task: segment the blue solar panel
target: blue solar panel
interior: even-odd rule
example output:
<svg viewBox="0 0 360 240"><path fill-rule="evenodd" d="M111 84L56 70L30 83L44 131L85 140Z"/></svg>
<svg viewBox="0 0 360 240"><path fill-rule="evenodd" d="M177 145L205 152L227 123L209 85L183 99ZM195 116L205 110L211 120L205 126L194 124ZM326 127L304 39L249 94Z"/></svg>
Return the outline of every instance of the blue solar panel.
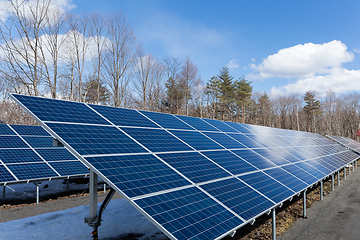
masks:
<svg viewBox="0 0 360 240"><path fill-rule="evenodd" d="M295 192L299 192L307 188L308 186L307 184L296 177L292 175L284 170L280 168L273 168L275 169L270 169L265 171L265 173L269 175L278 181L285 185L291 189Z"/></svg>
<svg viewBox="0 0 360 240"><path fill-rule="evenodd" d="M256 153L252 150L246 149L242 150L233 150L232 152L239 156L251 164L260 169L261 169L269 168L274 167L278 166Z"/></svg>
<svg viewBox="0 0 360 240"><path fill-rule="evenodd" d="M159 126L154 123L135 110L120 108L116 108L104 106L96 105L90 105L90 107L97 111L99 113L114 124L118 126L129 126L144 127L159 128Z"/></svg>
<svg viewBox="0 0 360 240"><path fill-rule="evenodd" d="M10 125L19 135L24 136L28 136L26 135L33 136L49 136L50 138L50 134L46 131L40 126L22 125Z"/></svg>
<svg viewBox="0 0 360 240"><path fill-rule="evenodd" d="M4 124L0 124L0 135L4 136L5 135L16 135L16 134L8 125Z"/></svg>
<svg viewBox="0 0 360 240"><path fill-rule="evenodd" d="M331 173L331 170L324 166L316 159L312 160L310 160L306 161L304 161L318 170L326 174L327 175Z"/></svg>
<svg viewBox="0 0 360 240"><path fill-rule="evenodd" d="M215 141L223 146L228 149L236 149L245 148L247 147L223 133L216 133L204 132L204 134L211 138Z"/></svg>
<svg viewBox="0 0 360 240"><path fill-rule="evenodd" d="M60 162L51 162L49 163L60 175L65 176L77 175L84 174L84 175L89 173L89 172L86 166L79 161L64 161Z"/></svg>
<svg viewBox="0 0 360 240"><path fill-rule="evenodd" d="M53 137L23 137L23 138L31 147L36 148L49 147L53 147Z"/></svg>
<svg viewBox="0 0 360 240"><path fill-rule="evenodd" d="M8 167L15 175L20 180L26 180L37 179L54 177L58 177L59 175L55 172L45 163L30 163L28 164L16 164L8 165Z"/></svg>
<svg viewBox="0 0 360 240"><path fill-rule="evenodd" d="M80 155L104 154L127 153L140 153L147 152L146 150L137 144L131 139L124 134L119 130L114 127L87 125L64 124L54 123L47 123L47 125L55 131L62 139L73 147Z"/></svg>
<svg viewBox="0 0 360 240"><path fill-rule="evenodd" d="M273 152L268 149L254 149L252 150L264 157L268 160L279 166L286 164L287 164L291 163L284 158L283 158L279 155Z"/></svg>
<svg viewBox="0 0 360 240"><path fill-rule="evenodd" d="M5 183L5 182L16 181L16 180L4 166L0 165L0 182Z"/></svg>
<svg viewBox="0 0 360 240"><path fill-rule="evenodd" d="M154 152L180 151L188 151L193 150L186 145L166 131L161 129L148 129L128 128L123 128L123 130L151 151Z"/></svg>
<svg viewBox="0 0 360 240"><path fill-rule="evenodd" d="M238 178L244 181L251 186L256 189L264 195L272 200L276 203L279 203L294 195L294 191L292 191L273 179L261 172L255 172L257 173L253 173L246 175L239 176Z"/></svg>
<svg viewBox="0 0 360 240"><path fill-rule="evenodd" d="M149 197L144 199L136 200L135 203L139 206L157 222L160 224L177 239L190 239L199 240L214 239L226 233L243 223L242 220L234 215L204 193L195 187L190 188L155 196Z"/></svg>
<svg viewBox="0 0 360 240"><path fill-rule="evenodd" d="M158 156L168 163L192 181L196 183L208 181L231 176L231 175L203 156L196 152L190 152L186 153L178 153L158 154Z"/></svg>
<svg viewBox="0 0 360 240"><path fill-rule="evenodd" d="M175 117L177 117L188 124L194 128L199 131L219 131L219 130L213 127L202 119L193 117L183 116L178 115Z"/></svg>
<svg viewBox="0 0 360 240"><path fill-rule="evenodd" d="M302 180L308 184L309 185L311 185L318 181L318 179L314 176L309 173L303 169L295 165L291 164L290 165L282 166L282 168L291 173L298 178Z"/></svg>
<svg viewBox="0 0 360 240"><path fill-rule="evenodd" d="M32 162L43 162L43 161L33 150L29 149L0 149L0 158L3 162L7 164L10 163Z"/></svg>
<svg viewBox="0 0 360 240"><path fill-rule="evenodd" d="M110 123L96 113L84 104L80 103L67 101L57 100L45 98L41 98L28 96L17 95L13 95L19 100L32 112L42 121L50 121L67 122L86 123L110 125Z"/></svg>
<svg viewBox="0 0 360 240"><path fill-rule="evenodd" d="M133 197L179 187L188 185L191 183L177 173L151 154L147 154L143 155L108 156L104 157L86 157L87 161L100 171L114 184L129 197Z"/></svg>
<svg viewBox="0 0 360 240"><path fill-rule="evenodd" d="M47 161L57 161L72 160L76 160L78 159L65 148L61 148L57 147L58 148L44 149L36 149L36 153L37 152Z"/></svg>
<svg viewBox="0 0 360 240"><path fill-rule="evenodd" d="M3 148L29 148L29 147L20 137L16 136L0 136L0 149Z"/></svg>
<svg viewBox="0 0 360 240"><path fill-rule="evenodd" d="M190 145L197 150L209 150L224 149L224 148L212 140L201 133L196 131L188 131L170 130L171 133L178 137L185 142Z"/></svg>
<svg viewBox="0 0 360 240"><path fill-rule="evenodd" d="M177 129L194 130L194 128L190 127L190 126L177 118L173 115L166 114L162 113L158 113L145 111L141 111L141 113L142 113L157 123L161 126L166 129Z"/></svg>
<svg viewBox="0 0 360 240"><path fill-rule="evenodd" d="M320 179L324 178L327 174L317 169L311 165L305 162L299 162L294 164L296 166L297 166L302 169L316 178L320 180Z"/></svg>
<svg viewBox="0 0 360 240"><path fill-rule="evenodd" d="M240 142L245 146L249 148L264 148L264 146L260 144L243 134L227 134L230 136Z"/></svg>
<svg viewBox="0 0 360 240"><path fill-rule="evenodd" d="M331 143L318 134L277 129L265 127L189 117L84 104L13 95L16 100L20 102L58 137L65 145L70 147L84 158L84 163L96 172L125 198L142 209L142 213L153 219L155 224L171 238L178 239L209 239L220 238L249 221L281 202L288 199L333 172L358 158L348 151ZM73 174L79 161L67 161L61 152L49 153L44 149L35 149L60 174ZM8 164L12 167L25 164Z"/></svg>
<svg viewBox="0 0 360 240"><path fill-rule="evenodd" d="M235 129L239 132L245 134L254 134L254 132L253 132L244 126L246 126L246 125L238 123L232 122L224 122L228 125Z"/></svg>
<svg viewBox="0 0 360 240"><path fill-rule="evenodd" d="M227 132L232 133L230 132L237 133L239 132L233 128L225 123L225 122L220 121L216 120L208 119L202 119L213 126L223 132Z"/></svg>
<svg viewBox="0 0 360 240"><path fill-rule="evenodd" d="M234 154L228 151L210 151L206 152L201 152L209 158L223 167L234 175L241 174L249 172L256 171L257 169Z"/></svg>
<svg viewBox="0 0 360 240"><path fill-rule="evenodd" d="M260 214L269 209L272 208L275 204L242 182L234 178L221 181L210 183L205 185L201 185L201 187L236 213L240 215L243 219L248 220L255 217Z"/></svg>
<svg viewBox="0 0 360 240"><path fill-rule="evenodd" d="M287 151L286 150L290 148L269 148L270 150L283 158L292 163L298 162L302 160L298 158L291 154Z"/></svg>

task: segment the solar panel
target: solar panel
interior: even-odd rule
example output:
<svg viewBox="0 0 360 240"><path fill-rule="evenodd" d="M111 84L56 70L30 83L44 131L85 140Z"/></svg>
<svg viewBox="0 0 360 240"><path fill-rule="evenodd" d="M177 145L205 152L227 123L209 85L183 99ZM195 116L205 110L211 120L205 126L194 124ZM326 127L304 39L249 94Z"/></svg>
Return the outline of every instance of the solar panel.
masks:
<svg viewBox="0 0 360 240"><path fill-rule="evenodd" d="M87 167L65 148L53 146L53 137L40 126L18 125L10 125L2 124L0 127L0 183L5 184L15 183L27 181L46 180L53 178L62 178L72 176L84 176L88 174Z"/></svg>
<svg viewBox="0 0 360 240"><path fill-rule="evenodd" d="M355 160L358 156L316 134L190 117L117 108L55 100L13 94L12 98L27 110L59 140L90 168L150 220L171 239L210 239L221 238L338 170ZM63 159L55 153L41 152L48 161L49 166L61 170L56 159ZM80 115L76 112L82 110L85 114ZM61 166L71 165L71 161Z"/></svg>
<svg viewBox="0 0 360 240"><path fill-rule="evenodd" d="M360 154L360 143L352 139L345 137L329 135L327 135L327 137L338 143L343 146L348 148Z"/></svg>

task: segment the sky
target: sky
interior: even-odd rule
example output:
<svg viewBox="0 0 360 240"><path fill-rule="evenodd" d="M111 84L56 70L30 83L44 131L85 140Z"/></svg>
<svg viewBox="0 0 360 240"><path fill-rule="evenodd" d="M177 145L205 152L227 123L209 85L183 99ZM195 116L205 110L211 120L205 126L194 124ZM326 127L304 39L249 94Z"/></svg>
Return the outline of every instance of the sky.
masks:
<svg viewBox="0 0 360 240"><path fill-rule="evenodd" d="M261 0L251 1L208 1L134 0L108 0L104 1L90 0L54 0L60 7L78 14L95 12L109 14L120 10L127 18L145 53L150 53L160 60L170 56L181 59L188 57L197 65L199 74L205 84L213 76L217 75L223 66L227 66L230 70L231 75L236 79L243 77L252 82L253 92L265 92L274 96L295 93L302 94L309 90L317 91L320 95L324 95L330 90L338 94L349 93L360 90L360 66L359 62L360 54L360 1L335 1L331 0L307 1L290 1L286 0L272 1Z"/></svg>

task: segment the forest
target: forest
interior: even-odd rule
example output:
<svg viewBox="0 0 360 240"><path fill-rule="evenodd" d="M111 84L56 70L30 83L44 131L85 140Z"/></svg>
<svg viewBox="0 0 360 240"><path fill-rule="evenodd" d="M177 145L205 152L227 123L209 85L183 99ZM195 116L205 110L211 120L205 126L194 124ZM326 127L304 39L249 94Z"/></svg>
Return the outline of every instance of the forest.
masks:
<svg viewBox="0 0 360 240"><path fill-rule="evenodd" d="M264 92L253 92L251 82L242 77L236 79L229 73L229 69L225 66L214 69L214 76L210 79L201 79L196 64L188 57L181 59L171 56L162 59L158 59L142 49L141 41L135 36L134 31L124 15L120 12L109 14L90 13L77 15L54 8L51 1L45 0L29 1L7 1L9 17L0 20L0 92L1 122L12 124L35 124L34 120L9 99L8 93L14 93L112 106L231 121L287 129L350 137L354 139L359 126L359 93L351 93L339 95L329 89L325 96L319 96L315 91L309 91L304 94L294 93L290 95L272 96Z"/></svg>

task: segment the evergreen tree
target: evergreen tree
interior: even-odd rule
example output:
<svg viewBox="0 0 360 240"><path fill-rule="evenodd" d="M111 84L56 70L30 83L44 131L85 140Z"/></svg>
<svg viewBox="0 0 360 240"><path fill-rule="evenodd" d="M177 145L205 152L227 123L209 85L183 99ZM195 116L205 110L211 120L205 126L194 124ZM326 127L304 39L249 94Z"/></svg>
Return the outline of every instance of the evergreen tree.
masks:
<svg viewBox="0 0 360 240"><path fill-rule="evenodd" d="M100 82L99 82L96 80L91 80L85 84L85 91L83 94L85 101L85 102L94 104L96 103L100 103L104 104L105 102L109 100L109 92L107 88Z"/></svg>
<svg viewBox="0 0 360 240"><path fill-rule="evenodd" d="M210 96L212 100L213 109L212 110L212 118L215 119L216 117L217 111L217 107L220 96L220 79L214 76L208 81L207 86L206 94Z"/></svg>
<svg viewBox="0 0 360 240"><path fill-rule="evenodd" d="M246 112L249 106L250 101L252 94L252 90L251 81L248 81L243 78L240 78L240 79L234 82L234 95L236 102L235 102L238 114L240 112L241 112L242 122L245 123L245 120Z"/></svg>
<svg viewBox="0 0 360 240"><path fill-rule="evenodd" d="M307 91L304 96L305 105L303 108L304 111L307 118L307 128L310 133L312 130L312 124L314 120L314 116L320 112L320 101L316 99L316 93L311 91Z"/></svg>
<svg viewBox="0 0 360 240"><path fill-rule="evenodd" d="M229 74L229 70L228 68L224 66L220 71L218 78L220 82L220 98L219 98L221 105L222 120L224 120L226 111L228 114L228 120L230 117L230 108L234 94L234 90L233 81L232 83L233 77Z"/></svg>

